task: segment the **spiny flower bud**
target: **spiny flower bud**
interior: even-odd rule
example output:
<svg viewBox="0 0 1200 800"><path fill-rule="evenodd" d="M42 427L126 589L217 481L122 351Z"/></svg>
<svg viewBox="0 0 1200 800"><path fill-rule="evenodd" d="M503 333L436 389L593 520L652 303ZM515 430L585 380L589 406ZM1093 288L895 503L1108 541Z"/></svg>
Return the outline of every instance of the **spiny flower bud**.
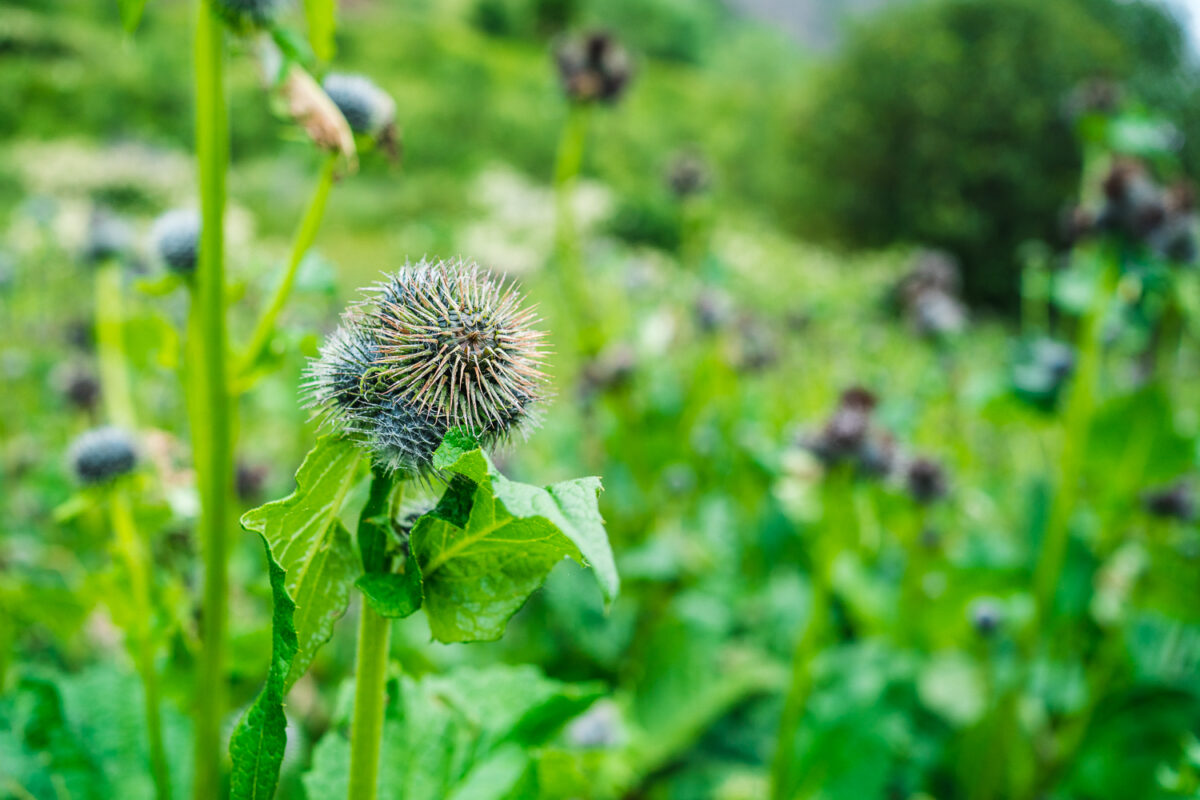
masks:
<svg viewBox="0 0 1200 800"><path fill-rule="evenodd" d="M610 34L603 32L592 32L581 37L565 40L558 45L555 51L555 57L564 91L572 102L583 104L594 102L615 103L624 92L632 76L632 65L626 49Z"/></svg>
<svg viewBox="0 0 1200 800"><path fill-rule="evenodd" d="M123 258L130 251L133 239L132 230L126 221L112 212L102 208L95 208L90 216L86 242L84 247L83 258L86 263L96 266L110 260Z"/></svg>
<svg viewBox="0 0 1200 800"><path fill-rule="evenodd" d="M269 26L278 14L283 4L281 0L211 0L212 9L237 33L244 34Z"/></svg>
<svg viewBox="0 0 1200 800"><path fill-rule="evenodd" d="M131 435L123 429L112 427L104 427L91 430L79 436L70 447L69 460L76 477L82 483L90 485L106 483L130 472L135 468L137 461L136 445Z"/></svg>
<svg viewBox="0 0 1200 800"><path fill-rule="evenodd" d="M531 309L522 309L518 293L472 263L423 261L397 271L345 314L341 325L308 368L305 390L320 419L361 441L383 467L418 472L428 470L433 453L449 429L466 428L487 447L534 423L536 404L543 398L543 333L532 328L537 319Z"/></svg>
<svg viewBox="0 0 1200 800"><path fill-rule="evenodd" d="M916 503L926 505L934 502L945 496L948 490L948 481L944 470L940 464L930 458L918 457L909 462L906 467L904 477L906 490Z"/></svg>
<svg viewBox="0 0 1200 800"><path fill-rule="evenodd" d="M55 373L55 382L62 395L73 408L89 412L94 410L99 399L101 388L98 377L92 369L84 364L67 364Z"/></svg>
<svg viewBox="0 0 1200 800"><path fill-rule="evenodd" d="M1196 501L1189 485L1185 482L1180 481L1170 486L1149 491L1143 494L1142 503L1147 512L1157 517L1177 520L1185 522L1192 521L1196 516Z"/></svg>
<svg viewBox="0 0 1200 800"><path fill-rule="evenodd" d="M354 74L330 73L322 83L323 89L345 118L354 133L378 138L385 129L394 125L396 109L395 103L391 97L365 76Z"/></svg>
<svg viewBox="0 0 1200 800"><path fill-rule="evenodd" d="M157 256L168 269L178 274L189 275L195 271L198 259L201 219L195 211L183 209L175 209L166 212L157 218L152 228L151 235L154 250Z"/></svg>
<svg viewBox="0 0 1200 800"><path fill-rule="evenodd" d="M995 598L989 597L981 597L975 599L970 605L968 611L969 621L976 632L985 637L991 637L998 631L1004 621L1004 610L1001 602Z"/></svg>
<svg viewBox="0 0 1200 800"><path fill-rule="evenodd" d="M677 154L672 160L668 168L666 178L668 187L676 197L685 198L701 193L707 188L710 178L708 166L699 154L689 151L685 151Z"/></svg>

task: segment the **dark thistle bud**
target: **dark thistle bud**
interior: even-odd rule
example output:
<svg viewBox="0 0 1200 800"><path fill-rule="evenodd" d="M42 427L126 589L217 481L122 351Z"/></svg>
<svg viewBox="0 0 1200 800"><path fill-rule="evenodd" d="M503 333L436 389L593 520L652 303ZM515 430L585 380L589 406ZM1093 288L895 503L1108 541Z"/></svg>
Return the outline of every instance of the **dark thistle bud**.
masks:
<svg viewBox="0 0 1200 800"><path fill-rule="evenodd" d="M933 460L925 457L918 457L909 462L906 467L904 477L906 490L916 503L926 505L941 499L948 493L948 481L944 470L940 464Z"/></svg>
<svg viewBox="0 0 1200 800"><path fill-rule="evenodd" d="M970 623L975 631L984 638L994 636L1004 622L1004 611L1002 603L995 598L987 597L975 598L969 606L968 615Z"/></svg>
<svg viewBox="0 0 1200 800"><path fill-rule="evenodd" d="M269 471L265 464L253 463L240 459L236 462L235 473L235 490L238 498L242 501L248 503L256 502L261 499Z"/></svg>
<svg viewBox="0 0 1200 800"><path fill-rule="evenodd" d="M235 33L246 34L258 29L269 27L283 6L282 0L211 0L211 5L216 14L223 19Z"/></svg>
<svg viewBox="0 0 1200 800"><path fill-rule="evenodd" d="M159 259L170 271L183 275L194 274L198 260L201 220L199 215L195 211L183 209L174 209L166 212L157 218L152 228L151 237L154 251Z"/></svg>
<svg viewBox="0 0 1200 800"><path fill-rule="evenodd" d="M1145 492L1142 497L1142 503L1145 510L1153 516L1185 522L1190 522L1196 518L1196 500L1190 486L1183 480L1169 486Z"/></svg>
<svg viewBox="0 0 1200 800"><path fill-rule="evenodd" d="M324 79L322 86L327 95L345 118L353 133L371 138L384 147L393 158L397 155L398 137L396 126L396 106L391 96L363 75L331 73Z"/></svg>
<svg viewBox="0 0 1200 800"><path fill-rule="evenodd" d="M82 258L87 264L95 266L111 260L124 258L131 249L133 237L131 228L125 220L108 210L96 207L91 214Z"/></svg>
<svg viewBox="0 0 1200 800"><path fill-rule="evenodd" d="M961 275L957 260L950 254L941 250L925 249L917 252L914 256L908 271L901 279L897 288L902 302L907 305L924 293L934 291L957 297L961 288Z"/></svg>
<svg viewBox="0 0 1200 800"><path fill-rule="evenodd" d="M737 335L733 342L732 363L738 371L745 373L754 373L768 369L778 361L779 355L775 340L769 328L760 319L747 313L739 318L736 329Z"/></svg>
<svg viewBox="0 0 1200 800"><path fill-rule="evenodd" d="M668 187L675 196L682 199L701 193L708 187L710 179L708 166L700 155L694 152L686 151L678 154L673 158L668 168L666 178Z"/></svg>
<svg viewBox="0 0 1200 800"><path fill-rule="evenodd" d="M462 426L488 447L535 422L536 405L543 396L543 333L532 328L537 320L532 309L522 309L518 292L473 264L461 262L423 262L405 267L377 286L366 300L351 307L317 359L308 366L305 393L323 423L339 429L363 443L381 465L395 470L428 471L433 453L448 430Z"/></svg>
<svg viewBox="0 0 1200 800"><path fill-rule="evenodd" d="M555 57L564 91L572 102L583 104L594 102L615 103L624 92L632 76L632 64L627 52L612 35L604 32L593 32L580 37L564 40L556 47Z"/></svg>
<svg viewBox="0 0 1200 800"><path fill-rule="evenodd" d="M698 295L694 305L694 314L697 326L703 333L711 333L725 326L733 315L733 304L728 295L718 289L704 289Z"/></svg>
<svg viewBox="0 0 1200 800"><path fill-rule="evenodd" d="M1166 196L1141 163L1131 159L1120 159L1115 162L1103 181L1102 186L1105 197L1105 203L1097 218L1097 227L1136 239L1143 239L1161 225L1167 217Z"/></svg>
<svg viewBox="0 0 1200 800"><path fill-rule="evenodd" d="M98 376L90 367L84 364L64 365L63 369L55 374L55 382L62 395L71 406L81 411L90 412L94 410L100 397L101 388Z"/></svg>
<svg viewBox="0 0 1200 800"><path fill-rule="evenodd" d="M595 393L617 389L627 385L635 374L637 366L637 357L634 349L627 344L619 343L610 346L585 364L582 373L581 389L585 396Z"/></svg>
<svg viewBox="0 0 1200 800"><path fill-rule="evenodd" d="M929 290L918 295L913 302L910 311L913 326L920 335L933 338L950 336L962 332L967 322L967 314L965 305L955 297L940 290Z"/></svg>
<svg viewBox="0 0 1200 800"><path fill-rule="evenodd" d="M70 447L69 458L75 477L82 483L90 485L106 483L130 472L135 468L137 461L136 445L131 435L123 429L112 427L103 427L86 432L78 437Z"/></svg>

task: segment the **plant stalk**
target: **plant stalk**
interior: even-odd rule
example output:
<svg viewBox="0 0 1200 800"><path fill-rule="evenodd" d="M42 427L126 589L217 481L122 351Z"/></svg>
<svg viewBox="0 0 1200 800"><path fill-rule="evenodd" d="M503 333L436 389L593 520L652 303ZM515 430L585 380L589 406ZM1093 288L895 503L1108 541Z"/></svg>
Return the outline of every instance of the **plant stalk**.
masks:
<svg viewBox="0 0 1200 800"><path fill-rule="evenodd" d="M227 335L225 313L223 227L229 147L228 114L223 72L224 29L206 0L197 1L194 53L196 118L195 133L202 220L201 242L188 319L186 348L190 434L201 507L199 526L204 558L201 647L195 695L195 800L212 800L222 795L222 725L227 703L225 664L228 601L227 566L232 478L232 412L227 377Z"/></svg>
<svg viewBox="0 0 1200 800"><path fill-rule="evenodd" d="M586 106L572 105L569 109L558 146L555 171L556 227L556 251L559 282L570 320L575 328L575 338L580 352L586 356L594 355L600 347L595 319L586 285L578 234L572 201L574 187L582 166L588 129L589 114Z"/></svg>
<svg viewBox="0 0 1200 800"><path fill-rule="evenodd" d="M1085 454L1087 435L1096 401L1096 393L1102 353L1102 331L1106 309L1116 282L1116 264L1107 264L1096 295L1081 322L1079 337L1080 360L1073 381L1064 420L1064 441L1058 481L1034 578L1034 594L1039 627L1044 629L1050 618L1069 542L1070 522L1076 507Z"/></svg>
<svg viewBox="0 0 1200 800"><path fill-rule="evenodd" d="M112 490L109 500L109 511L116 540L115 544L129 577L132 606L130 625L136 667L143 683L146 729L152 775L158 800L169 800L171 793L168 768L161 721L161 695L148 616L151 608L149 569L149 553L138 535L126 487L118 486Z"/></svg>
<svg viewBox="0 0 1200 800"><path fill-rule="evenodd" d="M121 265L117 260L111 259L98 267L95 279L95 303L96 333L102 392L106 415L111 423L131 431L135 424L134 407L128 374L128 370L123 331L124 318Z"/></svg>
<svg viewBox="0 0 1200 800"><path fill-rule="evenodd" d="M244 379L267 348L274 333L278 317L286 303L293 288L299 267L314 241L325 213L328 197L335 178L339 155L335 153L327 156L307 208L294 236L286 269L269 303L264 309L254 329L249 345L240 361L237 373L239 377Z"/></svg>
<svg viewBox="0 0 1200 800"><path fill-rule="evenodd" d="M376 796L381 743L386 702L386 686L391 620L377 614L365 600L362 605L358 632L354 706L351 734L350 778L348 796L349 800L373 800Z"/></svg>

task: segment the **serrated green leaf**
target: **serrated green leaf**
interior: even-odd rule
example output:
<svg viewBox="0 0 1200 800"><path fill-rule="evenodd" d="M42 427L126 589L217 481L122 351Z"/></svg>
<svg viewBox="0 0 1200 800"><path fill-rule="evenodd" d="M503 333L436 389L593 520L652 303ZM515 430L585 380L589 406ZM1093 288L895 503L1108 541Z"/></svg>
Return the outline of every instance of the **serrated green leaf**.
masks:
<svg viewBox="0 0 1200 800"><path fill-rule="evenodd" d="M410 559L406 562L403 573L367 573L360 577L355 584L362 592L366 600L377 613L386 618L403 618L411 615L421 608L423 597L422 581L419 567L414 559Z"/></svg>
<svg viewBox="0 0 1200 800"><path fill-rule="evenodd" d="M274 606L272 621L272 653L271 664L264 688L240 720L230 740L232 767L229 796L234 800L272 798L277 784L286 746L286 718L283 711L283 703L286 693L285 685L294 659L299 649L294 617L296 606L286 591L286 571L275 561L270 543L264 534L263 539L269 568Z"/></svg>
<svg viewBox="0 0 1200 800"><path fill-rule="evenodd" d="M510 481L498 472L481 450L462 451L457 442L447 441L435 457L435 465L456 475L435 510L418 521L412 532L412 551L419 563L424 581L425 606L434 638L444 642L494 640L501 636L508 621L557 563L567 556L592 567L607 604L618 593L619 581L597 504L600 481L592 477L561 483L544 489Z"/></svg>
<svg viewBox="0 0 1200 800"><path fill-rule="evenodd" d="M332 60L336 51L334 35L336 28L336 0L305 0L304 5L309 34L309 40L316 57L325 63Z"/></svg>
<svg viewBox="0 0 1200 800"><path fill-rule="evenodd" d="M246 529L260 533L267 542L273 557L287 574L286 593L296 603L295 625L300 647L285 682L285 693L305 671L319 649L331 637L334 623L345 613L358 568L350 535L336 518L355 479L361 455L352 443L338 437L328 436L320 439L306 457L296 476L297 489L286 498L266 504L243 515L242 524Z"/></svg>

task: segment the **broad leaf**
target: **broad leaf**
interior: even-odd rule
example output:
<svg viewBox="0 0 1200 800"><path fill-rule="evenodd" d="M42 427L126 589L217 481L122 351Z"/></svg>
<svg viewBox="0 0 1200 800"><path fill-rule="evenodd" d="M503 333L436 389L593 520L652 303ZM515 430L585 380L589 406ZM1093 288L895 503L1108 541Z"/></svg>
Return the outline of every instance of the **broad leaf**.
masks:
<svg viewBox="0 0 1200 800"><path fill-rule="evenodd" d="M242 518L243 526L262 535L269 547L273 558L287 574L285 587L288 597L296 604L295 623L299 648L285 683L285 693L304 672L318 650L331 636L334 623L345 613L358 566L350 536L337 519L347 493L355 481L361 455L353 444L341 438L329 436L321 438L307 456L296 476L297 488L290 496L247 512Z"/></svg>
<svg viewBox="0 0 1200 800"><path fill-rule="evenodd" d="M454 476L436 509L418 521L411 534L412 551L419 564L424 582L425 607L434 638L444 642L495 640L502 636L506 623L558 562L567 557L592 567L607 605L619 590L618 576L596 502L601 483L594 477L559 483L544 489L511 481L500 474L480 449L467 450L451 436L435 454L434 465Z"/></svg>
<svg viewBox="0 0 1200 800"><path fill-rule="evenodd" d="M409 616L421 608L423 596L422 580L419 567L414 559L408 559L405 564L401 573L367 573L360 577L355 584L362 592L366 600L377 613L387 618L401 618Z"/></svg>
<svg viewBox="0 0 1200 800"><path fill-rule="evenodd" d="M232 766L230 793L232 800L242 800L246 798L271 798L274 794L286 746L286 719L283 709L287 678L299 648L296 629L293 620L296 608L285 588L286 574L272 554L270 544L264 535L264 545L269 566L274 606L272 621L272 659L266 682L263 689L239 722L231 738L230 747Z"/></svg>
<svg viewBox="0 0 1200 800"><path fill-rule="evenodd" d="M365 574L356 581L356 585L376 612L387 618L400 618L409 616L421 607L423 598L422 579L416 560L410 557L403 557L399 564L394 564L393 552L395 548L391 515L391 499L397 480L384 470L373 470L368 499L360 515L357 538Z"/></svg>

